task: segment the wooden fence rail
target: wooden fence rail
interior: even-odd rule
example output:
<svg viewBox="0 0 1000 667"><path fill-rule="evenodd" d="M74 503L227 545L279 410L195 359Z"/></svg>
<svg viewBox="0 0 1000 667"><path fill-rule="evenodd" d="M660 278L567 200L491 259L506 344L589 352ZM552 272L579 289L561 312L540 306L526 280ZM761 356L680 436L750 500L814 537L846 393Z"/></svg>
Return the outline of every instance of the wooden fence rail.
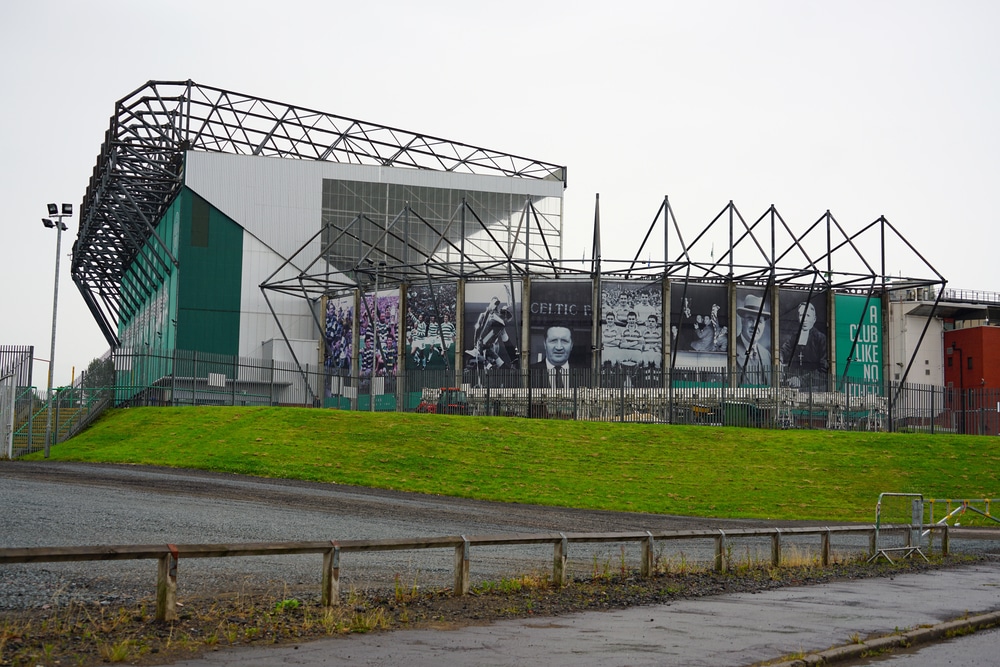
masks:
<svg viewBox="0 0 1000 667"><path fill-rule="evenodd" d="M712 539L715 547L714 570L722 572L729 567L730 541L738 538L769 537L771 541L771 562L775 567L781 564L782 539L797 536L819 535L822 565L830 565L832 535L869 534L869 553L876 554L876 531L886 532L903 531L908 541L916 526L908 524L878 526L874 525L852 526L714 530L613 532L603 533L517 533L397 539L221 544L176 544L13 548L0 548L0 564L116 560L154 559L159 560L156 591L156 620L176 620L177 565L180 558L210 558L270 555L321 554L323 558L321 601L325 607L339 605L340 559L342 553L355 552L454 548L454 596L467 594L470 586L469 567L472 547L547 544L553 546L553 584L558 587L565 585L569 543L640 543L640 574L645 577L652 576L655 569L655 541ZM947 523L922 525L921 530L942 532L941 554L948 556L949 544Z"/></svg>

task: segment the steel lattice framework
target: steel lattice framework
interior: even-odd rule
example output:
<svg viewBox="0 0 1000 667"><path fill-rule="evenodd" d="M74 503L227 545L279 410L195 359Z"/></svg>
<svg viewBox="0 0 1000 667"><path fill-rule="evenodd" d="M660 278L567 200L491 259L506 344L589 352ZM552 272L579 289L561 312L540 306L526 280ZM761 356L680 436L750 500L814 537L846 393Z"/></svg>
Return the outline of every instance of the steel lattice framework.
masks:
<svg viewBox="0 0 1000 667"><path fill-rule="evenodd" d="M184 152L190 150L432 170L566 181L566 167L505 153L185 81L151 81L118 101L81 206L80 230L73 248L72 277L111 346L118 346L117 325L123 313L133 313L147 296L122 285L126 270L132 267L146 285L160 284L176 267L176 260L154 228L183 185Z"/></svg>

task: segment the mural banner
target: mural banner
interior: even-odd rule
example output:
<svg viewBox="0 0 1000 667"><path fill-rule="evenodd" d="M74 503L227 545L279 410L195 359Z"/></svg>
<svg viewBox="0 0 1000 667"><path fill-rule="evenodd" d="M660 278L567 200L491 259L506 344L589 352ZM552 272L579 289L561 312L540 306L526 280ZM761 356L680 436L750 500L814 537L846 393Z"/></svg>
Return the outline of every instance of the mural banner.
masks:
<svg viewBox="0 0 1000 667"><path fill-rule="evenodd" d="M324 366L327 375L326 388L326 397L331 397L332 376L350 376L353 350L352 345L352 338L354 318L354 305L355 297L353 293L348 295L327 298L325 306L325 323Z"/></svg>
<svg viewBox="0 0 1000 667"><path fill-rule="evenodd" d="M466 283L463 330L464 364L463 374L464 382L479 386L487 385L509 387L519 386L521 319L521 307L522 281L498 281Z"/></svg>
<svg viewBox="0 0 1000 667"><path fill-rule="evenodd" d="M771 345L771 321L772 317L769 300L770 296L765 290L750 288L736 288L738 329L736 340L736 369L739 386L769 386L771 382L771 372L773 360Z"/></svg>
<svg viewBox="0 0 1000 667"><path fill-rule="evenodd" d="M599 365L602 370L649 368L659 369L662 365L663 336L662 331L662 286L660 282L642 283L619 281L605 281L601 286Z"/></svg>
<svg viewBox="0 0 1000 667"><path fill-rule="evenodd" d="M363 296L359 316L359 377L394 377L398 369L398 352L399 330L398 316L399 306L399 291L395 290L380 290L377 296L369 292Z"/></svg>
<svg viewBox="0 0 1000 667"><path fill-rule="evenodd" d="M800 290L780 290L779 295L779 362L784 373L783 380L785 385L794 388L824 391L829 389L830 356L827 314L828 296L826 292L804 292Z"/></svg>
<svg viewBox="0 0 1000 667"><path fill-rule="evenodd" d="M881 309L880 300L876 297L868 298L864 296L839 294L835 298L837 375L838 382L846 370L847 379L870 384L866 393L881 393L883 352Z"/></svg>
<svg viewBox="0 0 1000 667"><path fill-rule="evenodd" d="M670 334L671 338L672 364L675 368L726 368L729 341L728 310L728 291L726 286L693 284L675 281L671 286Z"/></svg>
<svg viewBox="0 0 1000 667"><path fill-rule="evenodd" d="M457 283L434 283L433 290L429 284L411 285L407 291L405 366L407 370L454 369L455 359L457 292Z"/></svg>
<svg viewBox="0 0 1000 667"><path fill-rule="evenodd" d="M531 298L529 310L531 363L530 367L532 386L555 388L565 388L577 384L584 385L589 383L593 355L591 341L593 322L593 281L539 280L531 283Z"/></svg>

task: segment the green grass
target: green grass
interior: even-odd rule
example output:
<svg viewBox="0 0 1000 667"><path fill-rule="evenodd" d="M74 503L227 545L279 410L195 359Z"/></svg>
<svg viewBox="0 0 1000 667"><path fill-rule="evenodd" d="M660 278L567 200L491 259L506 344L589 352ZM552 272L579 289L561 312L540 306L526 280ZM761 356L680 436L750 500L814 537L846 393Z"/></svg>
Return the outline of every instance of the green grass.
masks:
<svg viewBox="0 0 1000 667"><path fill-rule="evenodd" d="M84 433L51 449L52 460L140 464L201 469L267 477L299 479L500 501L611 510L738 518L832 520L874 522L874 506L880 492L923 493L925 498L994 498L1000 490L1000 439L972 436L697 427L341 411L289 408L190 407L113 409Z"/></svg>

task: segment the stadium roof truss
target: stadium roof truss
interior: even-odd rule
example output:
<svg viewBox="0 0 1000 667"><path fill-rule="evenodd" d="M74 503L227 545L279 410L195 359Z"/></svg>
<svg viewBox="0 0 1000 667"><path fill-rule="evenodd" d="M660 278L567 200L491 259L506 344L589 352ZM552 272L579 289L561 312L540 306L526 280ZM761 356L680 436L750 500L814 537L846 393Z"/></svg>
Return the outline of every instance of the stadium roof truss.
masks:
<svg viewBox="0 0 1000 667"><path fill-rule="evenodd" d="M615 275L630 278L639 273L654 271L662 278L687 283L717 283L764 287L763 304L777 289L797 289L811 293L830 291L861 294L872 301L899 291L935 287L934 298L913 353L907 361L902 377L905 381L943 296L947 282L884 215L851 232L844 228L828 210L802 232L796 234L773 205L750 224L731 201L689 242L685 242L668 197L665 197L638 250L627 266L601 271L599 209L595 215L594 236L594 272L598 275ZM663 256L674 260L643 267L640 259L658 222L663 226ZM891 275L887 263L890 254L895 265L903 264L917 272L913 275ZM722 250L716 259L713 239L720 241ZM708 261L704 256L708 245Z"/></svg>
<svg viewBox="0 0 1000 667"><path fill-rule="evenodd" d="M430 222L418 206L407 205L387 221L376 221L360 213L345 225L327 223L260 286L266 299L269 291L314 299L382 280L382 285L455 279L572 278L603 280L660 280L757 286L767 291L781 289L851 292L878 298L894 291L947 285L945 280L883 215L851 232L828 211L797 233L773 205L750 223L731 201L688 242L665 196L632 259L618 260L602 257L599 196L595 202L591 259L568 260L548 245L555 228L527 197L521 215L512 217L506 234L492 232L495 221L486 220L463 200L443 226ZM139 274L137 282L155 288L178 264L154 228L183 185L184 152L192 150L560 181L566 185L565 167L183 81L151 81L118 102L81 208L80 232L73 249L73 278L111 345L118 346L117 322L137 311L147 295L129 292L122 279L130 267ZM892 274L886 262L890 257L894 267L904 263L915 275ZM416 228L432 242L415 243L412 234ZM336 255L333 245L346 241L349 253ZM663 247L651 241L658 225ZM932 314L945 290L936 289Z"/></svg>
<svg viewBox="0 0 1000 667"><path fill-rule="evenodd" d="M864 295L873 300L891 292L936 286L933 313L941 299L946 281L883 215L854 231L847 230L828 210L802 231L796 233L773 205L750 223L731 201L691 241L686 241L669 199L665 196L632 260L610 260L602 257L599 196L595 201L591 260L557 258L545 245L545 254L534 252L528 241L533 229L544 237L543 222L530 200L526 202L510 244L489 234L489 227L464 200L456 209L447 228L436 228L408 205L385 225L359 214L348 225L321 229L260 286L270 306L269 291L313 299L358 287L371 290L376 283L388 288L399 283L428 283L456 279L574 278L601 280L668 280L683 283L733 284L763 288L765 295L779 289L797 289L814 293L830 290ZM456 238L464 239L467 232L485 231L489 239L479 250L492 258L488 261L473 258L465 247L456 247L447 234L457 220L464 232ZM413 225L431 227L438 235L436 245L424 249L409 243L407 232ZM330 248L345 236L358 248L350 257L330 257ZM891 253L894 264L905 263L917 276L891 275L886 263ZM451 243L460 261L443 261L437 250ZM321 235L325 238L318 256L304 256L314 240ZM295 276L277 278L288 266L305 266ZM655 250L649 244L658 225L663 245ZM391 246L403 248L403 255L385 251ZM271 305L271 313L281 328L278 314ZM918 347L931 321L928 317ZM908 374L913 357L904 371Z"/></svg>
<svg viewBox="0 0 1000 667"><path fill-rule="evenodd" d="M127 269L133 268L141 285L154 289L178 266L165 241L157 236L156 225L183 185L184 153L190 150L286 158L561 181L565 184L566 167L430 136L286 104L195 83L190 81L151 81L118 101L81 206L80 229L73 248L72 277L111 346L118 346L117 323L138 310L148 294L136 293L122 283Z"/></svg>
<svg viewBox="0 0 1000 667"><path fill-rule="evenodd" d="M690 241L686 241L669 200L665 197L631 261L602 257L599 197L595 205L591 260L561 258L544 243L545 221L528 199L510 239L497 238L471 205L463 201L455 210L446 228L436 228L409 205L384 224L360 214L342 228L331 225L318 231L260 288L312 298L369 283L377 265L384 285L425 280L572 277L618 280L672 280L696 283L734 283L738 285L880 294L919 287L945 286L946 281L883 215L854 231L847 230L828 210L801 232L794 231L773 205L750 223L731 201ZM409 230L416 226L436 232L436 243L423 248L409 241ZM919 276L892 275L887 266L887 252L897 265L904 254ZM331 247L345 237L357 250L349 256L331 257ZM477 245L474 255L465 244L467 235L482 232L488 240ZM304 266L295 277L276 278L287 266ZM303 256L319 236L324 238L319 255ZM544 253L528 243L531 233L542 235ZM657 226L661 227L662 246L654 250L650 242ZM459 259L441 259L440 248L448 246ZM458 224L464 232L453 239L448 233ZM403 248L402 252L387 251L388 247Z"/></svg>

